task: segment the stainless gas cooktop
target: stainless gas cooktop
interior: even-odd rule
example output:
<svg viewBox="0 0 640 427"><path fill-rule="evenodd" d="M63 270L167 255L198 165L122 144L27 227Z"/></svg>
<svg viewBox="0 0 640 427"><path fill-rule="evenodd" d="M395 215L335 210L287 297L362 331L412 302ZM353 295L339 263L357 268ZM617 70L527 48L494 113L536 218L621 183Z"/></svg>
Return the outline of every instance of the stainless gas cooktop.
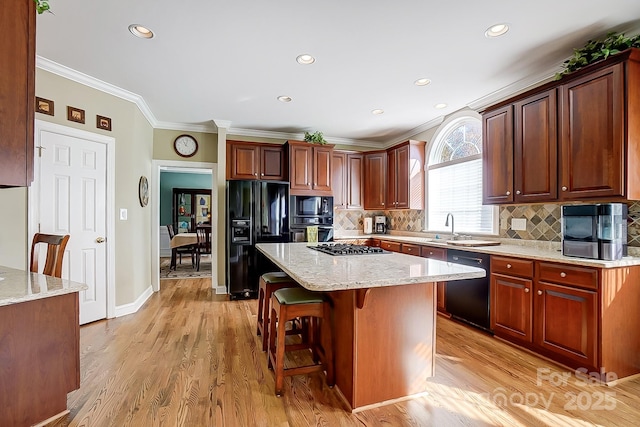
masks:
<svg viewBox="0 0 640 427"><path fill-rule="evenodd" d="M323 244L319 244L316 246L309 246L309 248L317 251L336 256L353 255L376 254L381 254L392 253L377 247L373 247L362 245L336 243L332 244L328 243Z"/></svg>

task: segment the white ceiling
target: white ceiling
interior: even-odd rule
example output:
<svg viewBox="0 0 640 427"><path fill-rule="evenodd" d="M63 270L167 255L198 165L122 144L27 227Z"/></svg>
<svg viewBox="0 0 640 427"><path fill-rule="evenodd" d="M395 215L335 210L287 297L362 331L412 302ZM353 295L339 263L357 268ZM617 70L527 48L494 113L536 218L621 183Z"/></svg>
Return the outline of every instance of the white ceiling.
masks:
<svg viewBox="0 0 640 427"><path fill-rule="evenodd" d="M212 120L231 121L230 133L247 135L260 133L266 136L320 130L330 142L350 142L385 144L407 138L451 113L467 106L477 109L523 88L549 78L574 49L613 30L631 35L640 33L640 0L454 0L368 0L317 1L299 0L256 1L236 0L113 0L98 2L83 0L49 0L53 13L37 16L37 53L40 57L143 97L156 127L213 127ZM128 26L135 23L151 28L157 36L147 41L130 35ZM495 40L483 36L489 26L505 22L511 26L509 33ZM317 62L302 67L294 59L301 53L313 54ZM414 80L425 77L433 81L426 87L414 86ZM288 94L294 101L284 104L275 98ZM439 102L449 104L443 111L433 108ZM376 116L370 111L381 108L386 113Z"/></svg>

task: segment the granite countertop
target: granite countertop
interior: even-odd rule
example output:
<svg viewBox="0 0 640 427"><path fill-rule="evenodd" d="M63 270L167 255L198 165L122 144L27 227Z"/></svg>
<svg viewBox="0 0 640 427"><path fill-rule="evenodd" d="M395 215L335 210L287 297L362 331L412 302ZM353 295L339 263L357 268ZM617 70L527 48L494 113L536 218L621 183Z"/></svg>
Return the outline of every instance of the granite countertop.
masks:
<svg viewBox="0 0 640 427"><path fill-rule="evenodd" d="M497 246L456 246L446 243L447 239L438 239L427 237L387 234L373 234L369 235L361 234L353 235L339 235L335 237L335 241L372 238L378 239L418 244L473 252L524 258L543 261L558 262L568 264L604 268L613 268L640 265L640 257L632 256L626 257L616 261L610 261L562 256L560 242L516 241L512 239L482 238L482 240L498 240L501 244Z"/></svg>
<svg viewBox="0 0 640 427"><path fill-rule="evenodd" d="M398 253L373 254L346 256L332 256L306 247L313 244L303 243L261 243L256 245L257 249L305 288L315 291L327 291L351 289L359 289L430 282L445 281L484 277L486 275L483 269Z"/></svg>
<svg viewBox="0 0 640 427"><path fill-rule="evenodd" d="M72 281L16 269L0 266L0 306L4 306L29 301L76 292L88 289L87 285Z"/></svg>

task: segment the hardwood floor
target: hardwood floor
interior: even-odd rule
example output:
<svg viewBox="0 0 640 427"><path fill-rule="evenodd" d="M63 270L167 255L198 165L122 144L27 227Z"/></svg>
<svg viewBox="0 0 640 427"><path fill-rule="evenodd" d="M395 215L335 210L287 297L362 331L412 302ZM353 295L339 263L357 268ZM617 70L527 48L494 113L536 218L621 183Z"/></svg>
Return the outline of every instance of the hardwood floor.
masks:
<svg viewBox="0 0 640 427"><path fill-rule="evenodd" d="M526 426L535 425L564 426L631 426L640 423L640 379L624 382L612 387L585 383L558 366L460 324L438 317L436 376L430 380L426 396L353 414L345 410L335 390L328 388L320 374L286 378L283 398L274 396L274 374L267 369L266 355L256 334L257 300L227 301L226 297L213 295L209 280L191 279L187 280L163 280L162 291L153 295L137 314L81 326L81 388L68 396L69 413L48 426L392 426Z"/></svg>

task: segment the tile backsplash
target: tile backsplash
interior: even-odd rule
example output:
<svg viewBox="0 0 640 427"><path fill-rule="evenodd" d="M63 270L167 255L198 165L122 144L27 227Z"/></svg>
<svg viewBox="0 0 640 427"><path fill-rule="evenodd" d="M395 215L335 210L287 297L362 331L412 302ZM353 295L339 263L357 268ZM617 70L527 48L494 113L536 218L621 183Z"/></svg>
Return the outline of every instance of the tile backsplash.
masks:
<svg viewBox="0 0 640 427"><path fill-rule="evenodd" d="M499 210L499 237L516 239L561 242L561 204L540 204L533 205L501 206ZM350 210L336 209L334 217L334 225L337 231L348 231L363 230L363 216L387 215L388 221L389 230L418 232L422 230L425 217L425 210L400 210L378 211ZM628 205L629 209L628 224L628 246L640 247L640 202L630 202ZM510 229L511 220L515 218L523 218L527 220L526 230L518 231Z"/></svg>

